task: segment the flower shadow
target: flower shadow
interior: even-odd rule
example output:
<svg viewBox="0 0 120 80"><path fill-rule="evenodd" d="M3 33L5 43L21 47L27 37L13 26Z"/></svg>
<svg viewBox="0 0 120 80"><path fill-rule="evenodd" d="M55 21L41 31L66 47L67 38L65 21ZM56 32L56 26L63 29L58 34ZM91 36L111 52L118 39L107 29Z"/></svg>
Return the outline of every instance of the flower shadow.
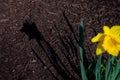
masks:
<svg viewBox="0 0 120 80"><path fill-rule="evenodd" d="M72 75L65 65L60 58L60 56L56 53L54 49L48 41L47 42L41 32L39 32L39 30L37 28L36 24L33 22L31 22L31 23L26 20L23 24L23 26L21 30L20 31L25 33L29 38L29 40L34 39L35 39L38 44L47 56L47 57L54 68L57 72L62 78L62 79L67 80L75 80L77 79L73 76L75 75ZM47 68L47 69L56 80L60 80L54 73L50 68L49 70L49 66L48 68L47 65L48 64L43 62L45 61L39 56L39 53L38 53L32 48L31 47L32 51L36 57L42 64L47 67ZM65 55L73 69L74 70L77 72L78 75L80 73L73 63L70 62L69 57L68 57ZM62 38L59 39L62 41ZM70 44L71 46L74 44ZM65 44L64 47L66 47Z"/></svg>

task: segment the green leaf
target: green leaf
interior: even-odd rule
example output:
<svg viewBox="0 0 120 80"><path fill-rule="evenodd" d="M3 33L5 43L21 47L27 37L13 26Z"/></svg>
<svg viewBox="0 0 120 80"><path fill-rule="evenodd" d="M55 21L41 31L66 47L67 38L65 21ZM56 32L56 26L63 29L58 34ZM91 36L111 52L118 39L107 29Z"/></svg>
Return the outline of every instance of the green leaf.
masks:
<svg viewBox="0 0 120 80"><path fill-rule="evenodd" d="M82 78L82 80L87 80L86 73L84 66L82 61L80 61L80 66Z"/></svg>
<svg viewBox="0 0 120 80"><path fill-rule="evenodd" d="M111 80L116 80L117 77L120 72L120 59L117 61L117 65L113 68L113 72L111 78Z"/></svg>
<svg viewBox="0 0 120 80"><path fill-rule="evenodd" d="M116 80L120 80L120 72L119 74L116 79Z"/></svg>
<svg viewBox="0 0 120 80"><path fill-rule="evenodd" d="M81 18L79 29L79 45L80 49L79 47L80 51L80 57L83 62L83 26L84 28L83 24L83 20Z"/></svg>
<svg viewBox="0 0 120 80"><path fill-rule="evenodd" d="M109 55L106 65L105 76L105 80L110 80L108 79L109 75L111 66L110 57Z"/></svg>
<svg viewBox="0 0 120 80"><path fill-rule="evenodd" d="M110 65L111 63L110 67L111 66L108 76L108 80L111 80L111 77L113 73L114 67L113 65L115 65L114 60L115 62L115 57L113 55L111 59L110 57ZM106 66L106 68L107 68L107 67Z"/></svg>
<svg viewBox="0 0 120 80"><path fill-rule="evenodd" d="M101 63L102 55L98 56L98 57L95 69L95 76L96 80L101 80Z"/></svg>
<svg viewBox="0 0 120 80"><path fill-rule="evenodd" d="M80 56L80 66L81 72L82 80L88 80L86 74L86 73L83 62L83 43L82 45L83 41L83 20L81 20L79 28L79 44Z"/></svg>

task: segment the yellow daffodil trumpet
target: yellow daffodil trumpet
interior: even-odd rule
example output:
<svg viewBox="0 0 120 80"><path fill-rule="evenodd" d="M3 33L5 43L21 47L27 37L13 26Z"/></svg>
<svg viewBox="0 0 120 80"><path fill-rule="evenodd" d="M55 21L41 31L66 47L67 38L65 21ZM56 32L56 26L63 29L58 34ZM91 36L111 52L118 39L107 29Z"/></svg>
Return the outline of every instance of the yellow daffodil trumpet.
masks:
<svg viewBox="0 0 120 80"><path fill-rule="evenodd" d="M107 53L113 56L118 56L119 55L120 47L120 26L116 25L117 26L113 26L110 28L107 26L103 26L103 29L104 33L99 33L94 37L90 40L93 42L94 44L94 42L98 42L96 50L96 55L99 55L105 52L106 50L107 52Z"/></svg>

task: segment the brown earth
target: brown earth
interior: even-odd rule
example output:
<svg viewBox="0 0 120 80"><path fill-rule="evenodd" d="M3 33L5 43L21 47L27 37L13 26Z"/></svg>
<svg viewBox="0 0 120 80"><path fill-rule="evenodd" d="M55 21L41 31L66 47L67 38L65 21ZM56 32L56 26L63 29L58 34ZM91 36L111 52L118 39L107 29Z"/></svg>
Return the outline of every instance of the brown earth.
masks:
<svg viewBox="0 0 120 80"><path fill-rule="evenodd" d="M78 31L79 27L80 19L83 19L84 23L84 44L85 54L87 59L85 60L91 62L95 52L95 45L90 42L90 39L98 32L102 31L102 26L105 25L111 26L114 25L120 25L120 0L0 0L0 80L80 80L79 56L79 51L78 38L79 40Z"/></svg>

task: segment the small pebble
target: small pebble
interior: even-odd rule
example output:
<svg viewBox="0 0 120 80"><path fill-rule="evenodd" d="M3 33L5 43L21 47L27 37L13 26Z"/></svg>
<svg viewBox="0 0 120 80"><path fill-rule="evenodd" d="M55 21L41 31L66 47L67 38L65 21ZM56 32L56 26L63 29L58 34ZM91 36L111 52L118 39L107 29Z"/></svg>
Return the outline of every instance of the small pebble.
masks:
<svg viewBox="0 0 120 80"><path fill-rule="evenodd" d="M32 63L38 62L36 60L32 60Z"/></svg>

